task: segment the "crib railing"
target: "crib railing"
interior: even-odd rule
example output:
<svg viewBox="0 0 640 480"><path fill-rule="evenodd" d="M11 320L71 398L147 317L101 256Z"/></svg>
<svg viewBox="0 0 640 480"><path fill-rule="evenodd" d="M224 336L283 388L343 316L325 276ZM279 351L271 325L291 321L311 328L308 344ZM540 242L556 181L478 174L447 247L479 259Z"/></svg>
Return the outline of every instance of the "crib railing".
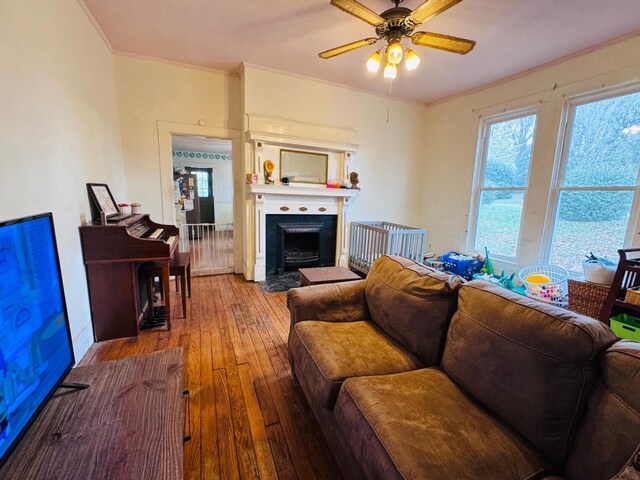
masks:
<svg viewBox="0 0 640 480"><path fill-rule="evenodd" d="M192 275L211 275L227 273L233 273L234 269L233 234L233 224L181 224L180 229L180 251L189 252Z"/></svg>
<svg viewBox="0 0 640 480"><path fill-rule="evenodd" d="M378 221L380 222L352 222L351 227L349 258L349 267L366 274L375 259L386 254L399 256L422 262L426 246L426 230L388 222Z"/></svg>

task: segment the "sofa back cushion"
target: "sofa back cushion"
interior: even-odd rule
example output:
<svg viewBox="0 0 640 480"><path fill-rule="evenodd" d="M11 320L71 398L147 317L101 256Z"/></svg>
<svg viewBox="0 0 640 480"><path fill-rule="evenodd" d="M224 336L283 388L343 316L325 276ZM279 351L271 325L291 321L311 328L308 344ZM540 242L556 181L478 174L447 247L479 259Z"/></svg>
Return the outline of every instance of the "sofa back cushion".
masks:
<svg viewBox="0 0 640 480"><path fill-rule="evenodd" d="M603 480L612 478L627 465L631 469L638 468L636 475L640 476L640 457L635 453L640 446L640 343L629 341L620 341L613 345L602 357L603 380L590 399L585 421L578 431L574 448L569 457L565 474L568 478L577 480L584 478L595 480Z"/></svg>
<svg viewBox="0 0 640 480"><path fill-rule="evenodd" d="M427 366L435 365L440 359L446 329L456 306L457 292L463 281L457 277L439 272L408 259L392 256L384 256L377 259L372 266L367 277L365 289L365 296L372 320L388 334L404 346Z"/></svg>
<svg viewBox="0 0 640 480"><path fill-rule="evenodd" d="M589 395L600 376L599 355L617 340L609 328L599 321L532 300L487 282L473 281L460 288L458 307L449 329L441 367L456 382L495 414L525 437L557 466L563 465L574 441L576 429L584 417Z"/></svg>

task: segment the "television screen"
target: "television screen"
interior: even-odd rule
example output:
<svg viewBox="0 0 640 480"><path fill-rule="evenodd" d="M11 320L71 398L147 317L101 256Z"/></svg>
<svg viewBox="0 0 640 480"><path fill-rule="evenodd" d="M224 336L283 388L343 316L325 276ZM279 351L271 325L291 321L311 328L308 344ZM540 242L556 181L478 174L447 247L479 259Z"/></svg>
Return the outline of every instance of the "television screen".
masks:
<svg viewBox="0 0 640 480"><path fill-rule="evenodd" d="M52 215L50 213L0 223L0 466L5 462L10 452L73 365L74 359L59 265Z"/></svg>

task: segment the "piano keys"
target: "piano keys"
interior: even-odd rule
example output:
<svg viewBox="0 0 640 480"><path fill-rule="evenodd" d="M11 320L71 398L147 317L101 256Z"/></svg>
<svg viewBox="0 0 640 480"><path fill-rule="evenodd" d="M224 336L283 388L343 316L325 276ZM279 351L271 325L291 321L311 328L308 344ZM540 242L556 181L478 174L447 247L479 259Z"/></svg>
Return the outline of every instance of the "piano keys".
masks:
<svg viewBox="0 0 640 480"><path fill-rule="evenodd" d="M105 225L95 224L80 226L82 248L87 275L95 341L100 341L138 335L139 325L151 300L146 299L145 281L141 269L145 262L161 262L163 266L163 285L165 292L164 296L167 314L167 326L170 330L169 262L178 248L179 231L176 226L159 224L152 221L148 215L134 215L122 221Z"/></svg>

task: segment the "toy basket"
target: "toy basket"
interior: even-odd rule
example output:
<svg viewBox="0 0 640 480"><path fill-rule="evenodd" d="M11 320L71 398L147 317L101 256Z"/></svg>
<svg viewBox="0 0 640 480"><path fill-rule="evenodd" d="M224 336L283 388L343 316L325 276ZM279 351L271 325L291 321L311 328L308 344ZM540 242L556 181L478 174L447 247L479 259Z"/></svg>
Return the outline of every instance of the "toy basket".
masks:
<svg viewBox="0 0 640 480"><path fill-rule="evenodd" d="M471 280L474 273L479 272L482 267L484 262L472 257L453 251L451 251L439 258L439 260L443 265L443 269L448 272L461 276L467 280Z"/></svg>
<svg viewBox="0 0 640 480"><path fill-rule="evenodd" d="M568 288L567 281L569 276L567 270L558 266L547 264L533 264L521 269L518 275L522 281L526 288L526 295L531 298L558 306L565 307L568 305ZM551 280L546 283L536 283L528 282L527 278L536 274L544 275Z"/></svg>
<svg viewBox="0 0 640 480"><path fill-rule="evenodd" d="M624 300L625 302L636 305L640 305L640 289L637 287L629 287L631 288L627 288Z"/></svg>
<svg viewBox="0 0 640 480"><path fill-rule="evenodd" d="M618 338L623 339L628 339L638 341L640 341L640 319L630 315L621 313L610 319L611 328Z"/></svg>

